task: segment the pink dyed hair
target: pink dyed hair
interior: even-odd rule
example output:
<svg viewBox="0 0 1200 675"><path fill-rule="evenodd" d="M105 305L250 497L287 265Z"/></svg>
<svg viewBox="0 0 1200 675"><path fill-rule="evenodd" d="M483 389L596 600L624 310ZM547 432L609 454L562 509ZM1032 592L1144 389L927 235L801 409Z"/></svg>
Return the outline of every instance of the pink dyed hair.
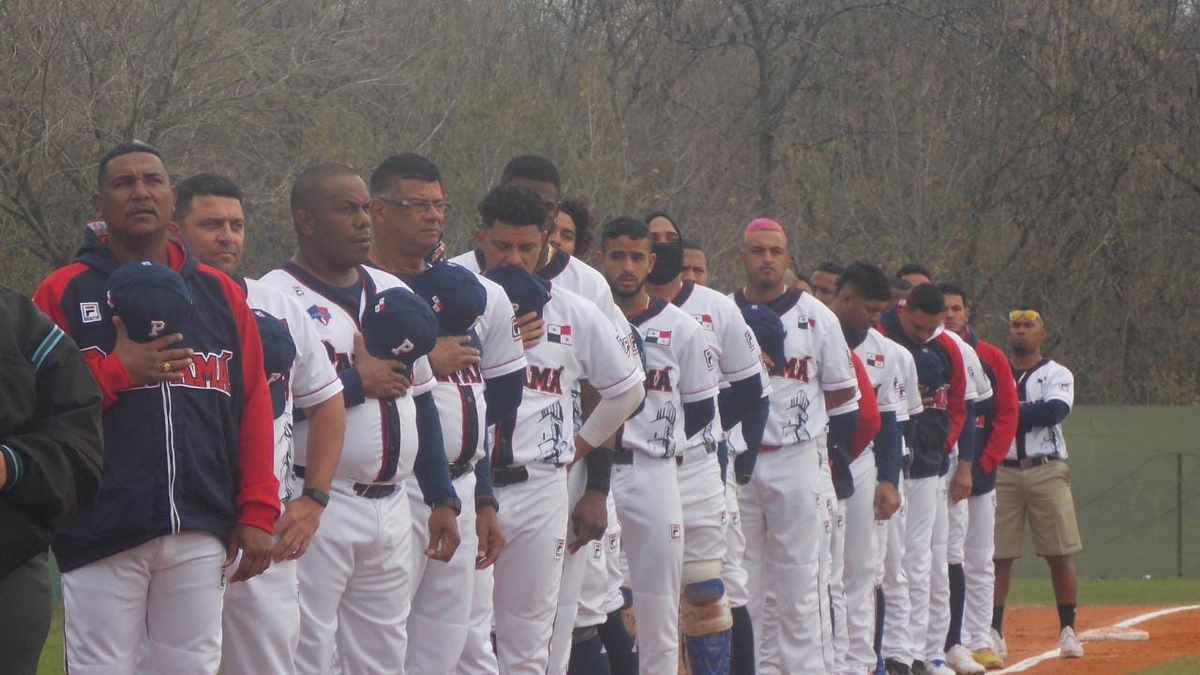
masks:
<svg viewBox="0 0 1200 675"><path fill-rule="evenodd" d="M754 232L765 231L770 231L783 233L783 228L778 222L768 218L757 218L748 222L745 227L743 232L743 236L747 235Z"/></svg>

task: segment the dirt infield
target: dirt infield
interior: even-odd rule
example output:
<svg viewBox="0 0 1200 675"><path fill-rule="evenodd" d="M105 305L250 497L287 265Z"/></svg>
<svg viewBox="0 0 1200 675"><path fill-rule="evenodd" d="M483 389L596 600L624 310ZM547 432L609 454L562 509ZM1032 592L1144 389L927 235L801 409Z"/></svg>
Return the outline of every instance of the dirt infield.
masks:
<svg viewBox="0 0 1200 675"><path fill-rule="evenodd" d="M1200 655L1200 610L1191 610L1154 618L1135 626L1149 632L1151 640L1139 642L1084 642L1085 658L1077 660L1065 660L1055 657L1037 664L1022 672L1037 675L1125 675L1170 659L1191 655ZM1008 648L1008 664L1013 665L1026 658L1057 648L1058 618L1054 607L1012 607L1006 612L1004 620L1005 635ZM1084 606L1079 609L1076 621L1077 632L1111 626L1120 621L1165 608L1161 606L1120 605L1116 606Z"/></svg>

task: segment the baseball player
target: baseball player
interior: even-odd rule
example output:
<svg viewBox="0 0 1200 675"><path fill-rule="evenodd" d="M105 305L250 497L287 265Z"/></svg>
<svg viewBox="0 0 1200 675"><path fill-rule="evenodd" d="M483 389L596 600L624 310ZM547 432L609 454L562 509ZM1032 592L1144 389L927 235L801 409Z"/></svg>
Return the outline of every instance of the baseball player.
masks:
<svg viewBox="0 0 1200 675"><path fill-rule="evenodd" d="M203 173L178 183L174 220L194 256L227 274L242 287L259 325L274 415L275 470L285 511L276 525L275 563L258 578L227 588L223 607L221 673L294 673L293 655L299 638L300 613L297 592L296 560L306 549L319 524L344 438L346 414L341 395L342 385L307 314L280 289L237 274L245 247L245 221L242 192L230 179ZM303 452L308 470L301 492L293 493L289 478L293 462L293 409L301 410L309 425L308 444Z"/></svg>
<svg viewBox="0 0 1200 675"><path fill-rule="evenodd" d="M546 239L546 213L535 192L512 185L494 187L480 205L483 234L479 239L490 278L500 284L523 316L533 312L547 327L538 344L526 350L527 370L524 396L514 428L497 428L494 444L493 479L500 501L506 505L500 516L509 542L506 554L497 564L494 574L497 654L502 673L545 672L564 559L568 548L566 524L569 504L583 495L580 488L570 500L564 468L611 436L641 402L641 373L628 343L614 327L578 296L533 277L534 261L518 252L530 240L540 249ZM585 377L603 398L576 435L571 391ZM576 551L587 541L577 538L569 544Z"/></svg>
<svg viewBox="0 0 1200 675"><path fill-rule="evenodd" d="M724 441L724 430L743 422L743 433L760 440L769 404L763 388L769 384L755 337L734 302L714 290L681 280L683 249L678 225L665 213L646 218L651 232L656 262L647 279L646 289L651 297L664 299L683 310L699 323L710 352L714 355L723 387L718 402L720 418L688 440L679 469L680 490L684 518L683 609L681 618L690 674L699 675L710 673L728 674L733 617L723 583L723 562L727 554L726 528L728 517L724 482L716 447ZM704 596L709 605L693 606L694 592L689 592L687 584L711 586L713 590Z"/></svg>
<svg viewBox="0 0 1200 675"><path fill-rule="evenodd" d="M426 564L423 552L427 535L424 524L428 514L412 475L407 483L415 537L414 600L408 623L409 638L406 668L415 673L454 673L469 635L471 607L477 568L489 568L504 547L490 475L490 462L485 449L485 429L499 423L511 426L521 401L526 362L511 303L499 285L457 265L444 261L429 265L426 254L439 245L449 207L438 167L426 158L410 152L386 158L371 174L373 238L369 264L399 276L430 304L438 317L441 334L429 358L437 383L433 391L442 423L444 447L452 478L460 500L475 505L462 511L458 521L463 546L477 555L458 554L447 563Z"/></svg>
<svg viewBox="0 0 1200 675"><path fill-rule="evenodd" d="M621 216L605 223L601 241L600 262L618 306L644 342L646 365L646 400L640 412L626 423L614 454L613 490L632 590L640 669L644 672L673 672L679 661L678 630L685 536L678 476L678 465L687 463L686 442L715 418L714 400L718 390L715 359L696 321L683 311L661 299L652 298L645 290L646 279L655 263L649 229L643 221ZM690 573L684 591L690 611L719 604L723 593L717 569ZM695 636L716 632L711 628L693 625Z"/></svg>
<svg viewBox="0 0 1200 675"><path fill-rule="evenodd" d="M292 187L291 204L299 248L291 261L263 277L263 281L282 289L304 308L343 384L347 415L347 432L321 527L298 567L302 627L295 660L298 673L327 673L332 665L335 643L341 670L348 673L401 673L410 596L411 538L410 512L401 482L411 472L416 473L426 503L431 507L429 556L446 562L459 544L455 520L461 508L445 459L436 405L430 392L435 383L426 357L409 362L372 355L361 329L367 312L392 311L374 301L377 295L392 288L408 290L404 283L390 275L364 266L371 244L370 197L360 176L341 164L318 164L303 170ZM297 447L305 446L310 424L302 421L294 430ZM293 473L297 480L307 479L306 458L297 455ZM397 344L395 355L411 357L413 351ZM413 301L432 315L426 303L413 295Z"/></svg>
<svg viewBox="0 0 1200 675"><path fill-rule="evenodd" d="M888 279L880 269L858 261L846 267L835 284L835 296L829 307L838 318L848 343L862 364L876 401L880 419L879 431L870 438L864 438L863 423L855 433L855 448L868 445L873 452L859 452L851 464L853 493L841 507L845 520L844 538L845 548L842 569L846 646L840 659L840 672L860 673L875 667L874 628L875 577L878 558L875 524L892 518L900 503L898 488L902 457L899 427L895 416L902 404L899 391L900 361L890 356L897 346L873 328L890 298Z"/></svg>
<svg viewBox="0 0 1200 675"><path fill-rule="evenodd" d="M241 561L228 580L240 583L269 567L274 526L279 513L278 483L273 471L270 395L265 381L260 338L243 292L228 277L196 260L168 227L176 198L158 151L141 143L124 143L110 150L100 161L95 202L103 220L89 224L77 261L47 276L34 295L34 302L78 343L103 395L104 468L95 509L56 537L54 550L63 575L67 664L76 672L132 673L147 629L152 655L174 673L214 673L220 663L221 606L226 567L241 551Z"/></svg>
<svg viewBox="0 0 1200 675"><path fill-rule="evenodd" d="M1061 425L1073 406L1074 382L1072 373L1062 365L1043 356L1041 347L1048 334L1043 317L1037 310L1023 306L1010 312L1009 344L1012 353L1011 362L1019 400L1018 425L1015 439L998 471L996 480L995 593L993 616L993 637L998 658L1006 658L1006 647L1002 631L1004 603L1008 591L1012 562L1023 554L1024 522L1028 517L1036 554L1044 558L1050 568L1060 622L1059 646L1061 658L1081 658L1084 650L1074 631L1076 604L1076 574L1070 555L1082 549L1071 492L1065 442Z"/></svg>
<svg viewBox="0 0 1200 675"><path fill-rule="evenodd" d="M947 459L958 439L966 414L966 376L961 354L953 338L940 331L944 302L941 291L931 284L922 284L913 288L906 300L884 313L878 327L880 331L907 349L912 355L917 368L919 392L924 411L912 418L912 458L905 481L906 521L903 565L909 592L908 631L897 625L895 634L885 629L883 650L885 655L908 668L923 669L930 616L930 600L935 532L940 502L944 505L944 473L949 464ZM889 635L903 639L905 633L907 641L889 644ZM954 480L960 479L962 471L956 470Z"/></svg>
<svg viewBox="0 0 1200 675"><path fill-rule="evenodd" d="M696 241L684 238L681 242L683 246L683 261L681 271L681 277L684 282L691 282L700 286L708 287L708 266L705 252Z"/></svg>
<svg viewBox="0 0 1200 675"><path fill-rule="evenodd" d="M976 460L973 466L972 494L967 501L968 512L961 571L957 573L951 564L951 580L959 579L964 589L957 594L958 602L952 604L951 632L947 639L947 661L952 667L963 657L956 652L966 650L979 665L988 668L1001 668L1003 663L993 650L989 621L994 586L995 472L1015 438L1018 405L1015 381L1006 357L1000 349L978 338L970 327L971 311L967 294L963 288L953 284L940 284L946 300L944 323L947 330L957 333L976 351L994 394L989 405L976 408ZM956 625L962 628L955 634Z"/></svg>
<svg viewBox="0 0 1200 675"><path fill-rule="evenodd" d="M856 422L857 408L832 418L826 411L852 406L857 396L856 378L846 342L835 316L812 296L784 284L784 273L790 261L786 236L777 221L756 218L745 227L740 259L746 271L747 285L733 296L738 305L763 304L778 314L787 333L783 361L771 368L771 410L753 477L739 492L743 529L747 541L745 563L750 579L751 612L759 642L759 673L824 673L818 595L820 549L824 540L821 504L816 495L820 486L819 441L828 433L836 437L830 445L846 447Z"/></svg>

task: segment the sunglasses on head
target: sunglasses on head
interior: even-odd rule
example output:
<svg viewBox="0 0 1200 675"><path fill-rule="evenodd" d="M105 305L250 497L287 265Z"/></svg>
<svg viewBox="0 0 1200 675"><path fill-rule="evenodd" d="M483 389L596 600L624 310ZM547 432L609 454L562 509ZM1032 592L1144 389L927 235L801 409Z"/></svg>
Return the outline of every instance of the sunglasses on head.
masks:
<svg viewBox="0 0 1200 675"><path fill-rule="evenodd" d="M1022 320L1031 321L1040 321L1041 319L1039 312L1031 309L1018 309L1010 311L1009 318L1011 322Z"/></svg>

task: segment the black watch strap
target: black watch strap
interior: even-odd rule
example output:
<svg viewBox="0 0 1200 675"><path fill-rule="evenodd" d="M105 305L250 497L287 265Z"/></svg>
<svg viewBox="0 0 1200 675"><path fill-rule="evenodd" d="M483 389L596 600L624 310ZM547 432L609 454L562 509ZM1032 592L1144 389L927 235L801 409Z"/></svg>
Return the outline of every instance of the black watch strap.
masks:
<svg viewBox="0 0 1200 675"><path fill-rule="evenodd" d="M317 503L323 508L327 507L329 500L329 495L324 491L314 488L304 488L301 494L302 497L309 497Z"/></svg>
<svg viewBox="0 0 1200 675"><path fill-rule="evenodd" d="M429 505L432 510L441 507L448 507L452 509L456 516L461 514L462 507L461 500L456 496L449 496L436 499Z"/></svg>
<svg viewBox="0 0 1200 675"><path fill-rule="evenodd" d="M476 509L477 511L482 508L490 506L498 513L499 509L499 504L497 499L491 495L478 495L475 499Z"/></svg>

